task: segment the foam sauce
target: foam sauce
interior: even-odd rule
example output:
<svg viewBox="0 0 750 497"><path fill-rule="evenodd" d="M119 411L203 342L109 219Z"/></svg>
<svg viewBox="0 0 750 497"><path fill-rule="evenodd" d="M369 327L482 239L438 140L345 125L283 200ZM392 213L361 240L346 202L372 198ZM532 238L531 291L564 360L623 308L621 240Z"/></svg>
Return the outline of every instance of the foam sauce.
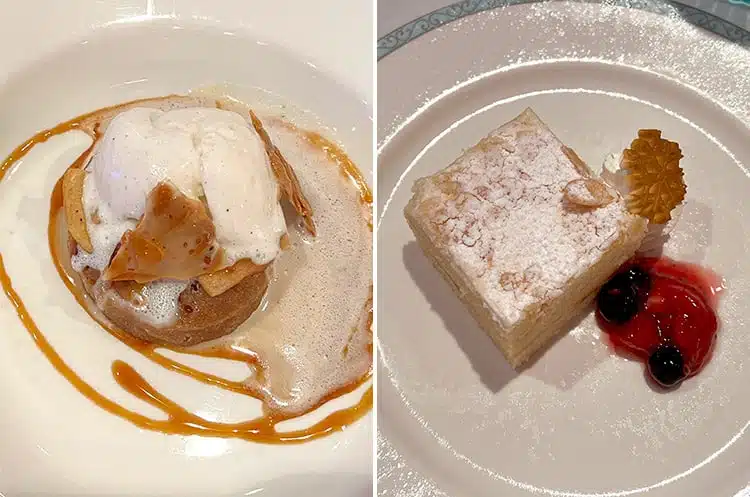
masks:
<svg viewBox="0 0 750 497"><path fill-rule="evenodd" d="M366 222L370 214L369 205L362 202L358 190L353 188L336 164L301 132L280 121L265 120L265 125L274 142L294 168L313 210L319 235L311 240L296 226L289 226L291 247L281 254L275 266L275 274L269 286L268 305L264 311L259 311L235 333L219 341L256 352L264 373L260 382L252 378L252 386L258 388L271 408L285 412L302 412L327 395L366 373L371 365L371 334L369 328L369 311L364 304L371 299L372 257L372 234ZM298 224L296 217L289 216L292 223Z"/></svg>
<svg viewBox="0 0 750 497"><path fill-rule="evenodd" d="M188 282L173 280L157 280L143 287L140 294L143 302L143 306L132 306L141 319L156 327L172 325L178 317L178 301L179 295L188 287Z"/></svg>

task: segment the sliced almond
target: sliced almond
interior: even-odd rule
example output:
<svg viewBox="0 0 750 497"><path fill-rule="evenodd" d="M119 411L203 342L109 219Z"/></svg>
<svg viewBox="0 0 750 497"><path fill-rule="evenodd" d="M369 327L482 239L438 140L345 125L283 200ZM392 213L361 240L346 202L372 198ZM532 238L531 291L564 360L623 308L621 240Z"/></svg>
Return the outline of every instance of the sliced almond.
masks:
<svg viewBox="0 0 750 497"><path fill-rule="evenodd" d="M263 141L273 170L282 191L286 198L293 206L298 214L304 218L305 225L308 231L314 236L316 235L316 230L314 222L312 209L308 201L303 194L299 181L293 169L283 156L280 151L272 142L270 137L263 127L262 123L255 113L250 110L250 115L254 128Z"/></svg>
<svg viewBox="0 0 750 497"><path fill-rule="evenodd" d="M266 269L267 265L258 265L249 259L242 259L230 267L206 274L201 275L197 278L203 289L209 296L214 297L222 294L236 285L245 278L251 275L262 272Z"/></svg>
<svg viewBox="0 0 750 497"><path fill-rule="evenodd" d="M569 202L579 206L590 207L602 207L607 205L615 200L615 196L603 182L590 178L582 178L571 181L565 186L563 191L565 199Z"/></svg>
<svg viewBox="0 0 750 497"><path fill-rule="evenodd" d="M85 174L84 169L72 168L66 171L63 177L63 202L68 230L70 234L82 249L89 253L93 252L93 247L87 227L83 202L83 194Z"/></svg>

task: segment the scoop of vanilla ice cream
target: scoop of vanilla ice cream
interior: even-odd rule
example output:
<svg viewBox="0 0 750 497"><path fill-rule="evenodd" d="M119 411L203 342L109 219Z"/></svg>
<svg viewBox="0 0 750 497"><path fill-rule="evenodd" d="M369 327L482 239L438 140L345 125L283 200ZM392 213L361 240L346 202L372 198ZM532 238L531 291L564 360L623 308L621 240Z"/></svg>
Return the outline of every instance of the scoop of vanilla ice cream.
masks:
<svg viewBox="0 0 750 497"><path fill-rule="evenodd" d="M230 265L242 258L249 258L258 264L268 263L278 255L280 238L286 231L284 216L278 200L278 185L262 140L251 126L238 113L210 108L188 108L165 111L147 108L133 108L114 117L95 149L93 156L86 169L90 176L84 184L84 204L87 212L100 212L101 224L89 226L93 238L97 239L97 231L109 230L107 238L111 239L113 226L128 226L144 214L147 196L158 183L168 180L187 196L196 199L204 195L215 226L217 241L224 250Z"/></svg>
<svg viewBox="0 0 750 497"><path fill-rule="evenodd" d="M166 118L166 113L155 109L133 108L114 117L97 146L87 169L92 173L96 188L103 202L107 204L113 215L121 219L139 219L144 213L147 195L160 181L169 180L186 195L196 198L202 194L200 186L200 157L193 140L197 130L197 115L191 115L192 119L181 122Z"/></svg>

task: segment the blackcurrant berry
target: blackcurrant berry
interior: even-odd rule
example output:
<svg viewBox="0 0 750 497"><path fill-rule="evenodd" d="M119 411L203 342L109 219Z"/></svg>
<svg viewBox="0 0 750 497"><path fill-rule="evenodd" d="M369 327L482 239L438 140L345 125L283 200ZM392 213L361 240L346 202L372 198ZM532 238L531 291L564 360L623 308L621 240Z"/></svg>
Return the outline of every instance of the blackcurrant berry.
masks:
<svg viewBox="0 0 750 497"><path fill-rule="evenodd" d="M627 279L634 288L640 299L644 300L649 291L651 283L649 274L644 270L637 266L632 266L625 271L621 273L617 276Z"/></svg>
<svg viewBox="0 0 750 497"><path fill-rule="evenodd" d="M604 320L610 322L617 324L623 324L629 321L638 311L638 296L635 288L627 278L618 275L613 278L602 287L599 292L597 298L597 305L599 313Z"/></svg>
<svg viewBox="0 0 750 497"><path fill-rule="evenodd" d="M652 378L659 384L664 387L672 387L681 381L685 378L684 367L684 360L681 352L674 344L661 344L653 351L648 360L648 371Z"/></svg>

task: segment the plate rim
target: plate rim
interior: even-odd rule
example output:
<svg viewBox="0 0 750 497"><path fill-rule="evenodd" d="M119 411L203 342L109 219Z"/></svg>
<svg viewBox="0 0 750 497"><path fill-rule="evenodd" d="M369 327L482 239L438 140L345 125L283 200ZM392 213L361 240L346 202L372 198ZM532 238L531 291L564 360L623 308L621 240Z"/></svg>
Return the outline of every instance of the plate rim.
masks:
<svg viewBox="0 0 750 497"><path fill-rule="evenodd" d="M548 2L553 0L468 0L455 2L425 14L408 22L377 39L377 62L381 60L412 41L433 30L466 17L486 11L519 5ZM651 0L566 0L571 2L584 3L601 3L611 6L633 8L663 15L668 13L670 8L691 25L698 27L731 42L750 49L750 31L707 11L672 0L655 1Z"/></svg>

